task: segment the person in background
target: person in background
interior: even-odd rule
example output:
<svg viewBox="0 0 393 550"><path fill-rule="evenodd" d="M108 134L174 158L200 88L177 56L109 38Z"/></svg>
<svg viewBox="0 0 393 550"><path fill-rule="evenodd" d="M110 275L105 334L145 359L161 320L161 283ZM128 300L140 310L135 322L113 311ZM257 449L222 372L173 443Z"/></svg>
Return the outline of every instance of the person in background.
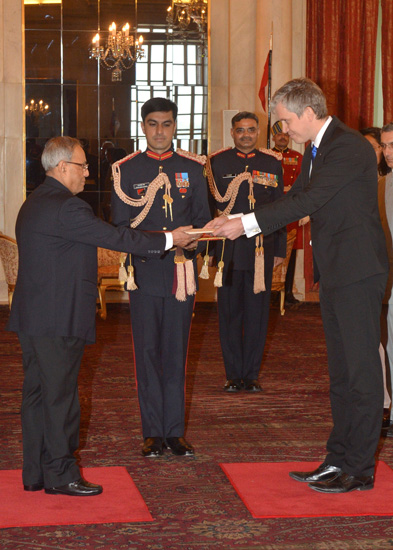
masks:
<svg viewBox="0 0 393 550"><path fill-rule="evenodd" d="M302 154L288 147L289 141L289 136L287 132L283 132L281 121L277 121L271 128L272 139L275 145L272 150L282 154L282 162L284 185L284 193L287 193L295 182L300 173L303 156ZM288 306L301 303L293 296L293 288L297 250L303 248L303 231L302 226L309 222L309 217L306 217L301 220L288 224L287 229L288 233L295 228L297 232L287 269L285 281L285 305Z"/></svg>
<svg viewBox="0 0 393 550"><path fill-rule="evenodd" d="M392 268L389 274L393 274L392 245L391 235L393 234L393 150L393 121L381 128L381 146L384 159L388 168L385 180L384 195L384 200L386 219L391 233L387 237L388 239L390 235L390 241L387 242L389 258L392 262L391 264ZM388 295L388 307L387 320L388 336L386 349L390 367L390 377L391 385L393 382L393 292L391 292L392 286L388 287L387 291ZM391 411L390 423L393 421L393 416Z"/></svg>
<svg viewBox="0 0 393 550"><path fill-rule="evenodd" d="M217 261L223 262L223 277L222 286L217 289L218 303L220 340L227 380L224 387L225 392L238 392L243 388L248 392L258 392L262 389L258 381L266 338L268 325L273 266L282 262L286 254L286 231L282 229L263 239L263 244L258 244L255 239L247 239L244 235L235 241L217 242L216 251ZM234 215L252 211L259 206L276 200L283 195L282 170L280 160L281 156L269 150L258 150L256 146L259 135L259 118L253 113L244 111L236 114L232 119L231 135L235 146L212 154L207 165L207 171L213 198L218 210L229 212ZM261 275L264 279L264 289L256 292L255 283L258 278L255 249L263 245L264 264ZM232 189L231 196L224 203L222 198ZM235 184L240 174L240 181Z"/></svg>
<svg viewBox="0 0 393 550"><path fill-rule="evenodd" d="M389 275L383 300L383 304L388 304L392 289L393 275L393 253L392 238L386 213L386 206L385 201L386 175L390 170L384 157L381 145L381 129L377 127L369 127L360 130L361 134L370 142L376 154L378 171L378 201L379 211L383 229L385 234L389 263ZM390 427L390 420L391 398L387 386L387 379L386 375L387 371L385 349L381 342L379 348L383 372L384 394L384 410L382 424L382 428L386 429Z"/></svg>

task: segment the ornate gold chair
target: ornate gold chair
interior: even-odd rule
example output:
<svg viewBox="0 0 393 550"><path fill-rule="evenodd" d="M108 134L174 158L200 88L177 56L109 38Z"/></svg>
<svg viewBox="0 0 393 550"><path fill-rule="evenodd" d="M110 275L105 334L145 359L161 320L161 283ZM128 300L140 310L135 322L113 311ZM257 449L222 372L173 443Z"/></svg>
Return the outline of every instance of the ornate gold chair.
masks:
<svg viewBox="0 0 393 550"><path fill-rule="evenodd" d="M1 233L0 234L0 257L8 287L8 295L9 307L11 307L12 299L17 277L18 267L18 249L16 240Z"/></svg>
<svg viewBox="0 0 393 550"><path fill-rule="evenodd" d="M285 281L287 270L288 265L296 235L296 229L292 229L287 235L287 245L286 256L283 262L279 265L274 268L273 271L272 287L271 290L280 292L280 311L281 315L285 314L284 304L285 302Z"/></svg>
<svg viewBox="0 0 393 550"><path fill-rule="evenodd" d="M99 247L97 248L98 270L97 282L100 306L97 311L100 317L105 320L107 316L106 299L106 290L113 290L124 291L124 283L118 280L119 269L121 258L126 254L119 252Z"/></svg>

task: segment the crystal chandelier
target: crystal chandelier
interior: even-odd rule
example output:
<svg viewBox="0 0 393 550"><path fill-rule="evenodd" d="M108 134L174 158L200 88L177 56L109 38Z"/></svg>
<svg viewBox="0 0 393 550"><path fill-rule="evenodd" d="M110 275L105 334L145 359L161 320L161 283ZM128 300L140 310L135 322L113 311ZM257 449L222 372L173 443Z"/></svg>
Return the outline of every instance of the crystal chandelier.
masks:
<svg viewBox="0 0 393 550"><path fill-rule="evenodd" d="M196 25L198 33L204 41L205 39L207 28L208 0L172 0L172 4L167 10L167 22L175 35L187 36L187 32L195 32L192 26L193 22Z"/></svg>
<svg viewBox="0 0 393 550"><path fill-rule="evenodd" d="M25 111L28 116L33 116L36 118L50 114L50 112L49 105L45 103L42 99L37 102L33 99L31 99L31 101L25 105Z"/></svg>
<svg viewBox="0 0 393 550"><path fill-rule="evenodd" d="M117 30L115 22L113 22L109 28L109 35L105 47L100 46L100 35L97 33L93 40L89 50L89 55L90 59L96 59L100 61L102 66L112 71L112 82L122 81L122 70L130 69L138 59L144 58L144 51L142 47L144 37L140 36L137 40L136 36L130 35L130 26L127 22L121 30Z"/></svg>

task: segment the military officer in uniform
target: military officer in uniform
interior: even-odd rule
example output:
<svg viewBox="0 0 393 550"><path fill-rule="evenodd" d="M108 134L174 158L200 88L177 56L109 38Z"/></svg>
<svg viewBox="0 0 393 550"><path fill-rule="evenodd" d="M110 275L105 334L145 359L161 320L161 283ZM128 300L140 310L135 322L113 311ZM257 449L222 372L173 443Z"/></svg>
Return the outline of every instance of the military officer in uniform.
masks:
<svg viewBox="0 0 393 550"><path fill-rule="evenodd" d="M216 254L223 270L222 286L218 288L219 333L227 380L223 390L230 392L238 392L243 388L250 392L262 391L258 379L267 332L273 266L281 262L286 254L286 230L282 229L266 238L248 239L244 236L234 241L227 240L224 244L217 243ZM233 117L231 132L235 147L222 150L211 155L207 164L209 185L218 209L221 213L234 215L252 211L260 205L272 202L283 195L283 182L280 156L270 150L257 150L256 146L259 134L259 119L254 113L241 112Z"/></svg>
<svg viewBox="0 0 393 550"><path fill-rule="evenodd" d="M284 183L284 193L288 192L296 180L300 173L303 156L298 152L288 147L289 139L289 133L283 132L281 121L277 121L272 127L272 138L275 144L274 151L282 154L282 163ZM294 229L298 230L295 239L288 266L285 283L285 301L286 305L295 304L299 302L293 295L293 287L296 259L296 249L303 249L303 230L299 228L309 221L308 217L292 223L287 226L288 233Z"/></svg>
<svg viewBox="0 0 393 550"><path fill-rule="evenodd" d="M184 439L185 423L185 372L188 344L195 295L196 239L192 251L174 248L158 259L141 259L135 256L128 260L128 279L127 286L130 291L130 308L138 393L144 441L142 452L144 457L157 457L163 454L163 450L167 447L176 455L190 456L194 454L193 447ZM144 230L169 232L183 222L196 228L203 227L211 218L208 202L207 186L203 171L203 161L186 152L176 153L171 146L176 127L177 105L165 98L152 98L142 106L142 128L147 140L147 149L128 156L113 164L114 189L112 193L112 220L115 225L137 227Z"/></svg>

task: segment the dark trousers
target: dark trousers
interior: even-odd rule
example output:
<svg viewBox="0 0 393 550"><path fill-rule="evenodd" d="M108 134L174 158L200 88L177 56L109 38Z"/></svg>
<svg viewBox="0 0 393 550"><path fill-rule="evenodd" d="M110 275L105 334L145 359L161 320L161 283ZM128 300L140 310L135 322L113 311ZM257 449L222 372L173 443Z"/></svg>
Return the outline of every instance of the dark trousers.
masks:
<svg viewBox="0 0 393 550"><path fill-rule="evenodd" d="M159 297L146 295L137 290L130 292L130 308L138 394L142 423L143 437L180 437L184 435L185 425L185 371L194 300L194 296L189 296L185 302L178 301L174 296L166 297Z"/></svg>
<svg viewBox="0 0 393 550"><path fill-rule="evenodd" d="M24 379L21 411L23 444L23 484L30 485L43 482L46 487L53 487L67 484L80 478L80 473L74 455L79 445L80 409L78 395L78 376L85 345L85 340L72 337L44 337L30 336L18 333L23 355Z"/></svg>
<svg viewBox="0 0 393 550"><path fill-rule="evenodd" d="M273 259L265 267L265 281L266 291L255 294L253 290L254 282L254 270L243 271L239 270L233 270L225 277L223 286L218 289L219 334L227 379L254 380L258 378L266 339L269 316Z"/></svg>
<svg viewBox="0 0 393 550"><path fill-rule="evenodd" d="M377 275L342 288L326 289L321 283L320 290L320 304L327 347L330 383L330 395L333 423L333 428L327 443L327 452L326 463L340 467L349 475L370 475L374 474L375 456L380 434L383 411L383 385L381 363L379 353L381 304L386 282L386 275Z"/></svg>

